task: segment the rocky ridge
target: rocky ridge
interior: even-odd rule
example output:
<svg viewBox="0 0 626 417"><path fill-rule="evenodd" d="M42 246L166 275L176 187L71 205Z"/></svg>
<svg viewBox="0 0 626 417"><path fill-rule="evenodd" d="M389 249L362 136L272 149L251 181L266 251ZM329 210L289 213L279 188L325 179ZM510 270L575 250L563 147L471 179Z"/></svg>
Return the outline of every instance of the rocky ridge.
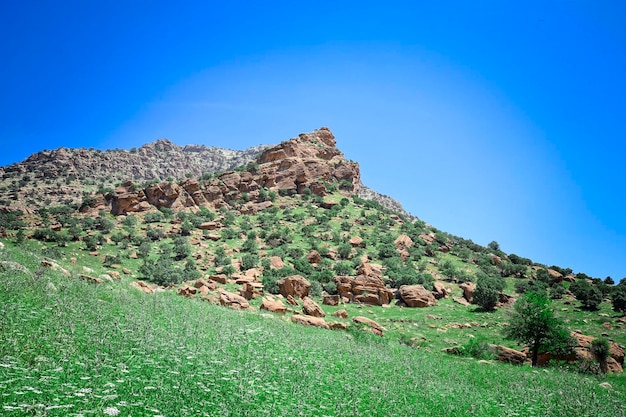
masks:
<svg viewBox="0 0 626 417"><path fill-rule="evenodd" d="M302 192L305 187L302 178L314 163L312 159L336 160L341 153L334 145L334 137L328 128L322 128L315 132L286 141L275 147L268 145L260 145L241 151L201 145L179 146L164 138L131 150L100 150L80 148L61 148L54 150L45 150L32 155L24 161L0 168L0 209L4 211L20 210L30 214L49 200L53 203L81 203L86 189L110 190L117 184L126 184L134 189L143 183L194 178L187 187L196 188L197 179L207 175L232 171L236 168L252 163L259 157L261 165L277 160L282 161L275 171L275 185L267 178L263 186ZM362 184L359 177L353 179L353 191L363 199L376 201L394 212L412 218L397 201L371 190ZM304 150L302 144L309 136L327 131L326 137L322 138L323 150ZM287 159L295 158L310 160L299 170L286 168ZM328 165L328 170L341 169L345 164ZM289 183L291 174L297 175L293 184ZM328 171L320 172L321 176L331 177ZM333 141L331 147L324 141ZM319 188L320 184L310 184Z"/></svg>

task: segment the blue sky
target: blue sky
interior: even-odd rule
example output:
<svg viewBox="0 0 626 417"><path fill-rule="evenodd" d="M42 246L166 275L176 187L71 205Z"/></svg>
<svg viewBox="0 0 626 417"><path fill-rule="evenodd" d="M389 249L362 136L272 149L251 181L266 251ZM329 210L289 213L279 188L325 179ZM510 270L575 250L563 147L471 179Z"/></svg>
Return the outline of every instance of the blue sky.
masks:
<svg viewBox="0 0 626 417"><path fill-rule="evenodd" d="M409 211L441 229L485 245L495 239L505 251L604 278L626 277L626 222L624 214L626 164L626 1L489 1L335 2L83 1L32 2L27 0L4 6L0 18L0 110L1 166L19 161L36 151L61 147L132 148L165 136L180 145L200 143L237 149L278 142L322 126L331 127L345 156L360 163L363 183L400 201Z"/></svg>

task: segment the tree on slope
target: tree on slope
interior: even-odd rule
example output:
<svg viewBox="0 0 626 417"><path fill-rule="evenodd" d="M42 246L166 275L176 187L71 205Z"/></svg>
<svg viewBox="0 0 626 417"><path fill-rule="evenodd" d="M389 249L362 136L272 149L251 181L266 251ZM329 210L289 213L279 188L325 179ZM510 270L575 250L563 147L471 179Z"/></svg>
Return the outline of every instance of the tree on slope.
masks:
<svg viewBox="0 0 626 417"><path fill-rule="evenodd" d="M504 331L506 337L528 345L532 356L532 367L537 366L538 352L543 350L555 353L565 352L571 344L569 333L562 320L556 316L550 300L545 292L527 292L514 304L510 324Z"/></svg>

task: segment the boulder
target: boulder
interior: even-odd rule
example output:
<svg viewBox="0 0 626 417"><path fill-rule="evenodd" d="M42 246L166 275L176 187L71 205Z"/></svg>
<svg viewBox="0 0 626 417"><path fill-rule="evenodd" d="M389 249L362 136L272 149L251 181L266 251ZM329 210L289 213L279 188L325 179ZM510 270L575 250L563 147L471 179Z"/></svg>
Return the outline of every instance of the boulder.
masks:
<svg viewBox="0 0 626 417"><path fill-rule="evenodd" d="M361 248L365 246L363 239L359 236L354 236L349 240L349 244L353 247L361 247Z"/></svg>
<svg viewBox="0 0 626 417"><path fill-rule="evenodd" d="M282 279L278 281L278 285L280 293L285 297L289 296L303 298L308 296L311 284L303 277L299 275L294 275Z"/></svg>
<svg viewBox="0 0 626 417"><path fill-rule="evenodd" d="M80 279L96 284L102 284L103 282L103 280L99 278L94 277L84 274L80 274L79 277Z"/></svg>
<svg viewBox="0 0 626 417"><path fill-rule="evenodd" d="M270 300L266 298L264 298L262 303L260 307L260 309L261 309L281 314L285 314L287 309L285 305L279 300Z"/></svg>
<svg viewBox="0 0 626 417"><path fill-rule="evenodd" d="M317 327L329 329L329 325L323 318L305 315L296 314L291 317L291 321L298 324Z"/></svg>
<svg viewBox="0 0 626 417"><path fill-rule="evenodd" d="M312 264L317 264L322 261L320 260L322 259L321 256L318 251L314 250L313 250L309 252L307 256L307 260Z"/></svg>
<svg viewBox="0 0 626 417"><path fill-rule="evenodd" d="M399 290L399 295L402 301L409 307L420 307L418 308L428 307L432 306L436 304L436 300L434 296L431 291L427 290L421 285L402 285Z"/></svg>
<svg viewBox="0 0 626 417"><path fill-rule="evenodd" d="M516 364L520 365L524 363L527 358L526 353L509 348L500 345L496 345L490 344L489 347L492 352L496 355L496 360L502 362Z"/></svg>
<svg viewBox="0 0 626 417"><path fill-rule="evenodd" d="M465 306L469 306L471 305L469 301L468 301L463 297L453 297L452 300L460 304Z"/></svg>
<svg viewBox="0 0 626 417"><path fill-rule="evenodd" d="M136 281L131 283L131 287L132 286L136 288L145 293L152 294L154 291L151 285L143 281Z"/></svg>
<svg viewBox="0 0 626 417"><path fill-rule="evenodd" d="M447 297L448 293L448 291L442 283L438 282L434 282L433 285L433 289L432 293L436 299L441 299Z"/></svg>
<svg viewBox="0 0 626 417"><path fill-rule="evenodd" d="M463 295L466 300L470 303L474 302L473 301L473 296L474 292L476 289L476 284L472 282L466 282L459 285L459 286L463 291Z"/></svg>
<svg viewBox="0 0 626 417"><path fill-rule="evenodd" d="M228 292L224 290L220 290L219 293L220 296L219 301L221 305L229 307L235 309L247 309L251 307L245 298L235 293Z"/></svg>
<svg viewBox="0 0 626 417"><path fill-rule="evenodd" d="M382 279L373 274L371 275L360 275L356 277L344 276L339 276L334 279L337 286L337 290L340 296L345 298L352 302L359 302L364 304L379 305L389 304L393 296L393 291L387 287Z"/></svg>
<svg viewBox="0 0 626 417"><path fill-rule="evenodd" d="M398 237L394 242L395 247L397 251L404 251L408 249L413 246L414 242L412 240L409 236L403 234Z"/></svg>
<svg viewBox="0 0 626 417"><path fill-rule="evenodd" d="M340 297L339 295L335 295L323 294L323 302L321 302L325 305L336 306L338 305L340 301Z"/></svg>
<svg viewBox="0 0 626 417"><path fill-rule="evenodd" d="M303 301L303 313L310 316L319 317L325 317L325 314L318 304L310 298L309 297L305 297Z"/></svg>
<svg viewBox="0 0 626 417"><path fill-rule="evenodd" d="M197 287L193 287L188 285L184 285L177 290L177 294L190 298L192 298L198 291Z"/></svg>
<svg viewBox="0 0 626 417"><path fill-rule="evenodd" d="M269 258L271 265L270 263L270 268L273 269L280 269L286 266L282 259L278 256L270 256Z"/></svg>
<svg viewBox="0 0 626 417"><path fill-rule="evenodd" d="M370 331L374 334L379 336L383 336L384 330L384 328L379 324L373 320L370 319L366 317L361 316L357 316L353 318L353 321L358 324L362 324L367 327L369 331Z"/></svg>
<svg viewBox="0 0 626 417"><path fill-rule="evenodd" d="M333 314L334 317L343 318L348 318L348 314L346 310L342 309L340 310L338 310L334 313Z"/></svg>

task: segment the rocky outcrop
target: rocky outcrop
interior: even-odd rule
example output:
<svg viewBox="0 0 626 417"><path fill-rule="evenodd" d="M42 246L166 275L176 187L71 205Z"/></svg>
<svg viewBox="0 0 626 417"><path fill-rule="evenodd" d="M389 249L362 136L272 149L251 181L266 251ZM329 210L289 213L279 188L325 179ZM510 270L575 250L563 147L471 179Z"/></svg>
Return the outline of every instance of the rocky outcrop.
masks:
<svg viewBox="0 0 626 417"><path fill-rule="evenodd" d="M339 295L351 302L374 305L382 305L389 304L393 296L393 291L385 286L384 281L373 273L370 275L359 275L355 277L347 276L339 276L334 279L336 284Z"/></svg>
<svg viewBox="0 0 626 417"><path fill-rule="evenodd" d="M340 189L349 194L356 192L360 183L360 175L358 164L347 160L336 147L334 137L328 128L322 128L311 133L302 134L295 138L265 150L247 170L226 172L201 184L195 179L188 179L178 183L165 181L142 188L128 182L111 194L112 205L111 209L114 214L122 214L135 211L145 211L151 206L158 208L166 207L174 209L211 205L218 207L238 201L244 193L250 201L241 207L242 211L249 214L258 212L273 205L261 191L261 189L297 193L303 193L307 189L318 195L326 195L326 183L337 183Z"/></svg>
<svg viewBox="0 0 626 417"><path fill-rule="evenodd" d="M426 289L421 285L404 285L400 287L398 294L400 298L405 305L409 307L416 307L421 308L428 307L432 306L436 304L436 300L432 292Z"/></svg>

